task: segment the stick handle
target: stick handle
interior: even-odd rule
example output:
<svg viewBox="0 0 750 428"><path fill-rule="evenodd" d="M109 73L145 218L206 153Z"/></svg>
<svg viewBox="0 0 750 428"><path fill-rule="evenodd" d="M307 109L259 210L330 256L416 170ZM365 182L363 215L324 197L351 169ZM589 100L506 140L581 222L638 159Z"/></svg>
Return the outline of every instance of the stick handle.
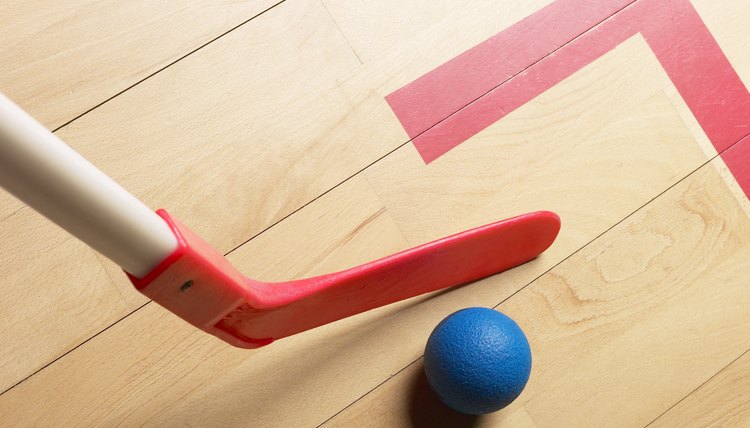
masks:
<svg viewBox="0 0 750 428"><path fill-rule="evenodd" d="M177 248L177 241L164 220L71 148L6 97L0 94L0 186L111 260L136 277L142 277Z"/></svg>

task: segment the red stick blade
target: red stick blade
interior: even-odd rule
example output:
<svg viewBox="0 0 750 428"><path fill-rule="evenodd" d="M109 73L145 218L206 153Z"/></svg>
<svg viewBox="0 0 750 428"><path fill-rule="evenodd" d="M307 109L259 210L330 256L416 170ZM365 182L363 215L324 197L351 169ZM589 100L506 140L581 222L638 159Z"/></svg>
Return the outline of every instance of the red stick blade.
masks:
<svg viewBox="0 0 750 428"><path fill-rule="evenodd" d="M249 304L242 305L216 325L222 330L241 338L281 338L362 312L432 291L463 284L501 272L531 260L540 254L552 244L560 229L560 219L556 214L549 212L536 212L472 229L344 271L307 279L274 284L254 284L257 301L263 302L263 309Z"/></svg>

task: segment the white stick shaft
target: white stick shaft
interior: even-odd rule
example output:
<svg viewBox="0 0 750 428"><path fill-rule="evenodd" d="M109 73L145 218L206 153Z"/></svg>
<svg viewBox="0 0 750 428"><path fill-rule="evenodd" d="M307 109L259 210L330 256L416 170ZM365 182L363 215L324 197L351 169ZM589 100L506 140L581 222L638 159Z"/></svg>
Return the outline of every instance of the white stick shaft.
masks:
<svg viewBox="0 0 750 428"><path fill-rule="evenodd" d="M98 169L4 96L0 93L0 186L111 260L136 277L142 277L177 248L176 238L162 219L145 205Z"/></svg>

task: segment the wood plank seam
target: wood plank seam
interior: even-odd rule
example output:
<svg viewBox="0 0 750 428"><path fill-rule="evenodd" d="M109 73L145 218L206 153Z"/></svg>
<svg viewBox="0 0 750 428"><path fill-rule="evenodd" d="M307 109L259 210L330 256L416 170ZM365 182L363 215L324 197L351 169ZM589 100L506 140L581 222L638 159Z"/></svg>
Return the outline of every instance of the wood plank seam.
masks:
<svg viewBox="0 0 750 428"><path fill-rule="evenodd" d="M718 158L722 154L717 154L697 167L688 174L680 179L639 207L578 248L527 283L514 292L506 298L491 307L497 309L501 305L509 300L550 272L594 243L619 225L628 220L665 194L670 190L679 185ZM321 427L385 384L393 378L422 359L422 355L379 383L373 388L357 398L329 417L317 427ZM721 372L721 370L714 374L688 394L669 408L664 410L660 415L647 425L651 424L664 414L706 383ZM725 368L743 356L749 350L731 361ZM725 152L735 145L726 148ZM738 140L736 144L745 139Z"/></svg>
<svg viewBox="0 0 750 428"><path fill-rule="evenodd" d="M587 34L635 3L642 0L633 0L602 19L573 38L540 57L514 71L498 83L485 90L477 95L473 94L454 107L443 117L432 120L427 124L420 124L412 132L412 127L401 121L411 138L409 141L413 143L418 139L431 131L445 122L453 119L453 117L461 113L475 103L502 86L512 81L530 69ZM395 106L396 98L400 92L405 90L412 84L410 84L388 95L386 99L389 103L397 117L401 120L398 113L400 109ZM428 164L431 160L427 161L427 155L424 155L425 161ZM437 69L432 72L440 70Z"/></svg>
<svg viewBox="0 0 750 428"><path fill-rule="evenodd" d="M668 187L619 221L613 224L604 231L554 265L525 285L520 288L508 297L492 307L495 309L514 296L570 258L593 243L611 230L637 213L674 187L678 185L715 160L725 154L737 145L750 136L750 133L742 136L734 142L726 146L719 152L708 159L689 173ZM328 418L320 426L331 420L374 391L387 382L394 376L409 367L418 362L422 357L420 357L410 363L393 375L379 384L375 387L346 406ZM665 413L670 410L667 409L663 412ZM701 387L699 385L696 389ZM687 397L687 394L683 399Z"/></svg>
<svg viewBox="0 0 750 428"><path fill-rule="evenodd" d="M355 404L360 400L376 390L396 376L403 372L416 363L420 361L424 357L420 356L420 357L416 359L394 373L389 377L378 384L361 396L338 411L332 415L316 426L316 428L319 428L325 425L334 418L348 409Z"/></svg>
<svg viewBox="0 0 750 428"><path fill-rule="evenodd" d="M564 2L558 0L528 16L514 25L502 31L388 95L386 99L409 135L415 138L435 127L434 123L441 122L469 106L530 68L574 42L638 1L610 1L612 9L604 11L604 15L597 19L593 10L583 15L579 11L591 8L586 0L568 0ZM513 41L526 39L528 33L549 37L544 31L550 19L576 28L562 27L555 32L544 47L550 48L545 52L533 45L534 51L527 53L529 46L513 45ZM501 67L488 68L493 63L491 55L497 54L501 50L508 50L510 56L519 52L521 56L502 63ZM433 90L433 84L454 85L457 89L442 92ZM462 78L464 69L479 69L470 80ZM429 163L435 156L424 153L425 162ZM429 100L418 99L418 95L429 95ZM565 16L571 9L577 12ZM584 25L588 21L592 21L593 25Z"/></svg>
<svg viewBox="0 0 750 428"><path fill-rule="evenodd" d="M364 63L352 45L350 41L346 36L341 27L333 15L325 4L324 0L319 0L322 6L334 24L337 28L339 32L344 39L354 55L360 64L365 64Z"/></svg>
<svg viewBox="0 0 750 428"><path fill-rule="evenodd" d="M257 237L257 234L256 235ZM407 367L408 367L408 366L407 365ZM399 372L400 372L400 371L399 370ZM386 379L386 381L387 381L387 380ZM382 384L382 383L381 382L381 384Z"/></svg>
<svg viewBox="0 0 750 428"><path fill-rule="evenodd" d="M123 316L116 321L82 341L78 344L63 353L45 364L30 374L11 386L0 392L0 397L6 393L17 387L63 358L80 348L90 341L97 337L124 320L139 310L153 302L149 300L149 301L132 311Z"/></svg>
<svg viewBox="0 0 750 428"><path fill-rule="evenodd" d="M502 32L391 94L386 98L427 164L592 62L635 34L642 35L718 151L722 151L747 128L750 95L718 44L689 0L668 4L662 0L639 0L611 15L590 31L555 50L558 54L548 62L537 61L538 67L517 76L509 85L494 85L495 77L491 74L474 76L480 87L487 85L491 89L427 132L419 132L436 112L473 98L474 94L464 93L460 86L466 79L462 70L475 68L510 49L524 45L513 45L518 34ZM575 7L575 2L559 0L552 5L561 5L562 10L543 9L531 16L539 23L530 28L535 30L549 18L565 19L564 12ZM567 35L564 28L552 31L552 37ZM496 40L510 39L509 46L495 45ZM452 91L443 91L445 86L460 88ZM418 106L427 106L424 112Z"/></svg>
<svg viewBox="0 0 750 428"><path fill-rule="evenodd" d="M358 175L365 170L374 165L392 153L406 145L414 139L410 139L380 158L374 161L360 170L345 179L336 185L327 190L326 192L322 193L307 203L301 206L287 215L282 218L251 237L246 241L227 252L225 255L227 255L233 252L250 241L271 228L277 225L290 216L296 213L311 203L328 193L332 191L347 181ZM82 345L87 341L109 328L113 325L125 318L131 315L146 306L144 304L135 310L131 312L126 315L121 319L111 325L106 327L106 328L80 344L75 348L71 349L71 351ZM532 67L540 61L544 60L547 56L552 55L554 51L549 54L543 58L536 62L530 65L519 72L520 73L531 67ZM44 368L48 366L58 360L56 359L43 367L29 376L30 377L37 373ZM15 385L12 387L7 389L0 394L1 395L14 387ZM58 358L58 359L70 352L70 350ZM274 7L284 1L282 1L271 7ZM581 35L577 36L578 37L583 36L583 32ZM572 42L572 41L565 44L564 46ZM28 379L27 376L24 380ZM272 9L270 8L265 11ZM640 0L635 0L634 2ZM505 83L504 81L501 85ZM592 27L591 29L596 28ZM215 41L216 39L212 40Z"/></svg>
<svg viewBox="0 0 750 428"><path fill-rule="evenodd" d="M188 52L162 67L147 75L111 96L89 108L88 109L51 130L51 132L56 132L62 129L123 94L137 86L185 59L189 56L197 52L230 33L245 25L255 19L263 15L286 1L287 0L281 0L237 25L227 30Z"/></svg>
<svg viewBox="0 0 750 428"><path fill-rule="evenodd" d="M239 23L204 42L174 60L152 72L109 97L98 103L53 129L52 132L59 132L106 104L163 72L235 31L281 5L286 0L280 0L262 10L243 20ZM60 349L60 353L44 363L29 374L8 385L4 385L4 389L0 390L0 395L2 395L60 359L129 316L144 306L139 307L124 314L99 330L95 330L89 335L83 336L80 341L72 343L70 347ZM111 281L111 287L124 302L122 289L116 286L111 274L104 266L98 255L93 250L87 250L94 254L94 258L103 269L104 273ZM25 208L21 207L5 217L9 217Z"/></svg>
<svg viewBox="0 0 750 428"><path fill-rule="evenodd" d="M593 240L586 244L586 246L597 239L598 239L608 231L640 210L652 202L666 192L681 182L685 180L699 170L718 157L723 154L732 147L737 144L743 139L747 137L745 134L735 141L730 145L725 147L716 155L712 157L677 182L675 183L632 213L615 224L600 235L593 239ZM350 407L359 400L385 383L391 378L389 377L367 393L345 407L327 419L322 425L334 418L334 417ZM412 365L420 359L416 359L405 367L408 367ZM577 253L579 251L577 251L570 255ZM503 303L501 302L495 307ZM507 300L506 298L503 302ZM399 371L400 373L403 369Z"/></svg>
<svg viewBox="0 0 750 428"><path fill-rule="evenodd" d="M402 148L412 141L412 139L410 139L395 148L358 171L308 202L291 212L287 215L270 225L235 247L226 253L225 252L225 257L249 242L298 212L307 206L334 190L361 173L379 162L394 152ZM131 315L146 306L146 303L144 305L127 314L123 319ZM525 68L527 69L534 66L534 63ZM554 52L547 55L548 56L553 54ZM521 288L522 290L525 286ZM96 336L95 334L92 338ZM110 326L106 328L112 327Z"/></svg>
<svg viewBox="0 0 750 428"><path fill-rule="evenodd" d="M224 256L227 256L237 250L262 234L266 232L300 211L309 205L333 191L376 164L397 151L408 145L412 140L407 141L402 143L377 159L368 164L324 192L318 195L309 201L300 206L278 220L274 222L227 252Z"/></svg>
<svg viewBox="0 0 750 428"><path fill-rule="evenodd" d="M271 6L266 8L260 12L254 14L249 18L216 36L161 68L141 79L114 95L90 108L81 114L54 129L54 132L63 131L70 125L87 115L98 108L154 77L167 69L181 62L193 54L200 51L222 38L242 27L285 2L283 0L277 2ZM43 368L48 366L61 357L84 344L87 341L101 333L130 315L143 306L141 306L126 314L122 318L108 321L108 325L104 325L102 330L97 329L81 337L82 341L77 341L64 348L51 360L46 362L41 366L37 368L29 375L16 381L16 383L9 385L3 385L4 390L0 391L0 396L37 372ZM116 286L111 289L114 289L118 296L123 297L122 289ZM113 276L109 270L104 269L104 273L112 280ZM94 258L101 264L101 260L98 256ZM69 242L68 238L63 242ZM16 211L24 209L20 208Z"/></svg>
<svg viewBox="0 0 750 428"><path fill-rule="evenodd" d="M316 197L265 228L248 239L225 253L224 256L228 256L251 241L279 224L319 199L342 185L391 154L407 145L410 140L403 143L342 181ZM17 383L0 392L0 397L38 373L47 368L67 355L84 345L91 340L152 303L152 299L122 317L115 322L109 325L51 361ZM97 257L99 264L103 262Z"/></svg>
<svg viewBox="0 0 750 428"><path fill-rule="evenodd" d="M694 393L702 388L726 370L736 362L742 358L750 352L749 348L723 367L723 368L715 373L693 389L690 393L687 394L682 398L674 403L673 405L666 409L645 426L646 427L651 426L667 413L693 394Z"/></svg>

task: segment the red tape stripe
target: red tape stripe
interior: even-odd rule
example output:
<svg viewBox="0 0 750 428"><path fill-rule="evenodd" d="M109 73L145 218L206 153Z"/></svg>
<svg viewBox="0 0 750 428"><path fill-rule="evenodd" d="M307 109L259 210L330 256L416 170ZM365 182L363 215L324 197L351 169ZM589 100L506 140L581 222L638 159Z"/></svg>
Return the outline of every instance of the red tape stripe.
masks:
<svg viewBox="0 0 750 428"><path fill-rule="evenodd" d="M386 99L408 133L413 138L483 95L506 80L522 71L576 37L584 33L635 0L560 0L553 3L480 44L456 57L411 83L389 95Z"/></svg>
<svg viewBox="0 0 750 428"><path fill-rule="evenodd" d="M750 94L689 0L638 0L618 12L627 2L620 0L601 1L559 0L540 11L389 95L386 99L404 127L425 162L429 163L613 49L619 44L638 33L644 37L675 86L720 154L750 132ZM750 186L748 174L739 174L742 162L729 161L728 165L746 192ZM566 45L575 35L598 22L602 23ZM512 75L526 69L508 80Z"/></svg>

